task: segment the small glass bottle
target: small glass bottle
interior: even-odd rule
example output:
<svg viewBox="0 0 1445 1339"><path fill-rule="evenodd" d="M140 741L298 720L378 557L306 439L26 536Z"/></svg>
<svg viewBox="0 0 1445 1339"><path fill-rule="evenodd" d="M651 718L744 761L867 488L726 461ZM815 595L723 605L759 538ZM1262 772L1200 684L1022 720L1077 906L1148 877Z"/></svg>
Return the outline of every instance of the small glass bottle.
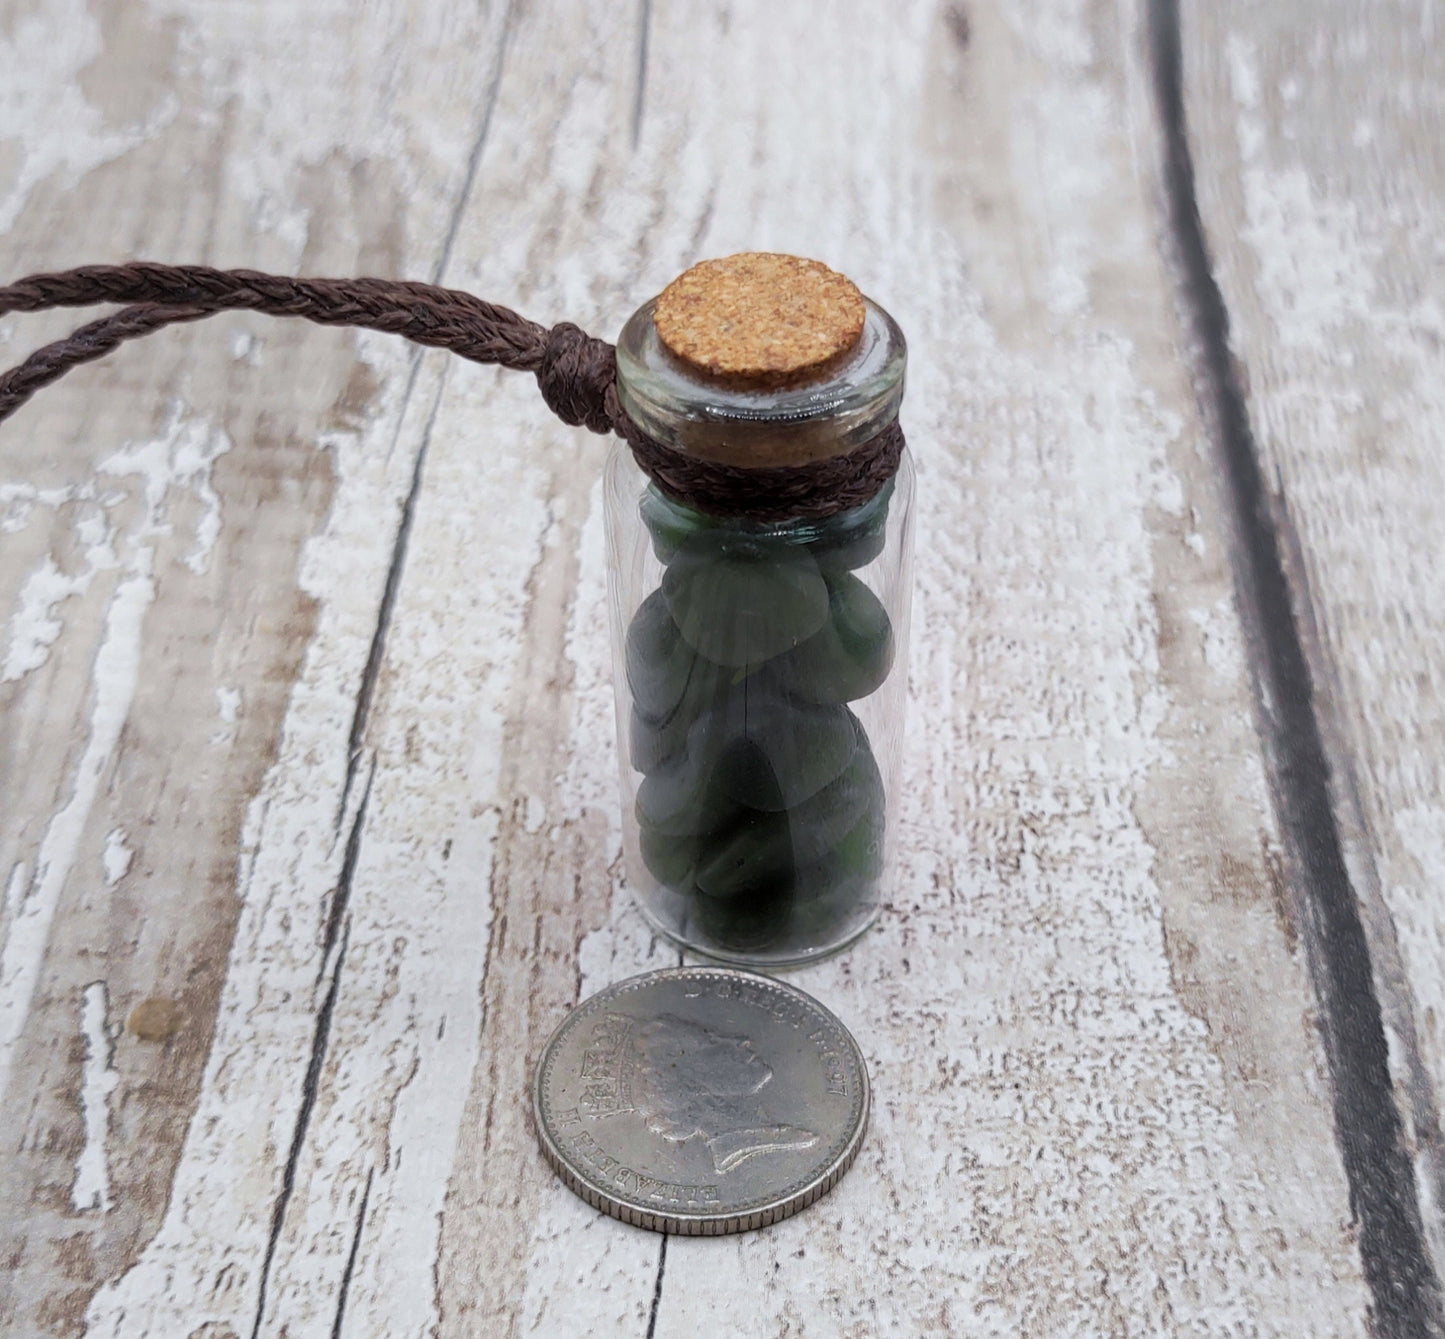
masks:
<svg viewBox="0 0 1445 1339"><path fill-rule="evenodd" d="M650 479L618 441L606 467L605 498L627 877L647 917L670 938L707 956L753 966L780 967L809 961L849 944L876 919L894 845L905 701L911 580L913 469L905 448L894 472L864 501L831 514L779 519L776 499L766 499L767 520L741 513L734 498L719 515L694 493L687 502ZM903 335L885 311L858 295L860 329L818 367L740 377L673 351L687 339L661 337L655 312L672 288L630 318L616 345L618 398L642 434L687 459L738 470L813 465L849 454L894 427L902 394L906 353ZM779 319L777 305L762 304L757 335ZM743 256L721 265L793 259ZM723 319L736 332L740 313L730 308Z"/></svg>

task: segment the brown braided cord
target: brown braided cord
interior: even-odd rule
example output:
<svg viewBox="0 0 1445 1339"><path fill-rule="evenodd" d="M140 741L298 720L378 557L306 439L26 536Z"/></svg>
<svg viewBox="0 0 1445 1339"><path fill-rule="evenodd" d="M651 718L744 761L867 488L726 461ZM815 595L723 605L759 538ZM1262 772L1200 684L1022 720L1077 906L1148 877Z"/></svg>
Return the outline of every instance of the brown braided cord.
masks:
<svg viewBox="0 0 1445 1339"><path fill-rule="evenodd" d="M296 316L324 324L362 327L399 335L422 344L443 348L475 361L534 371L538 368L547 334L546 328L464 292L411 281L309 278L271 275L248 270L223 271L201 266L175 266L137 262L119 266L89 266L63 272L31 276L0 290L0 315L58 307L115 303L205 307L208 311L255 310L278 316Z"/></svg>
<svg viewBox="0 0 1445 1339"><path fill-rule="evenodd" d="M127 340L143 336L170 324L201 319L213 313L203 308L146 304L126 308L120 312L80 327L67 338L42 348L0 378L0 422L8 417L43 387L57 380L73 367L102 357Z"/></svg>
<svg viewBox="0 0 1445 1339"><path fill-rule="evenodd" d="M390 333L479 362L534 372L546 404L566 423L599 433L616 432L627 440L640 466L668 496L708 513L764 520L817 519L867 502L897 470L904 439L896 422L846 455L801 466L743 468L699 460L645 435L621 408L615 389L616 364L613 346L566 322L547 328L464 292L409 280L296 278L249 271L138 262L35 275L0 289L0 314L113 302L131 304L43 348L0 377L0 422L69 369L105 355L123 343L175 323L194 321L224 310L247 310Z"/></svg>
<svg viewBox="0 0 1445 1339"><path fill-rule="evenodd" d="M618 405L615 431L627 441L639 466L665 494L678 501L714 516L748 518L766 522L822 519L868 502L897 471L906 439L896 420L848 453L800 465L743 468L696 458L647 436ZM615 390L608 398L615 405Z"/></svg>

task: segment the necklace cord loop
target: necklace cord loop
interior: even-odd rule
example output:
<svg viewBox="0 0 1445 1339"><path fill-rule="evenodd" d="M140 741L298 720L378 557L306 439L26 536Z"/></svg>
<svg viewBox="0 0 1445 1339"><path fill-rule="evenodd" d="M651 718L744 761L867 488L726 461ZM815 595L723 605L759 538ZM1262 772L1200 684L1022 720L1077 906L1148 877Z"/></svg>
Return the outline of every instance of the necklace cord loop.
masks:
<svg viewBox="0 0 1445 1339"><path fill-rule="evenodd" d="M700 511L759 520L818 519L867 502L897 470L904 438L896 421L848 453L806 465L748 468L701 460L647 436L623 410L617 396L615 348L567 321L547 328L463 291L408 280L297 278L250 271L138 262L32 275L0 289L0 315L119 302L123 310L86 324L0 375L0 423L69 370L169 325L199 320L222 311L244 310L389 333L481 363L534 372L545 403L563 422L601 434L615 432L627 441L638 463L665 494Z"/></svg>

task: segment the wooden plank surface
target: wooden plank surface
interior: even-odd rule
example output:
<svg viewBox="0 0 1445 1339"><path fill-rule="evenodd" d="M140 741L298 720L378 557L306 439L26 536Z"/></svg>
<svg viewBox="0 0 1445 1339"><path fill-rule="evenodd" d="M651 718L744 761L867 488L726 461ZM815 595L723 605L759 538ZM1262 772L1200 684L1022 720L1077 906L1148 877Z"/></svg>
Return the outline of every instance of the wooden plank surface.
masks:
<svg viewBox="0 0 1445 1339"><path fill-rule="evenodd" d="M1442 269L1445 247L1445 86L1439 15L1432 5L1412 2L1360 9L1344 5L1264 8L1230 3L1186 7L1186 85L1199 169L1199 198L1209 244L1232 322L1232 351L1247 370L1249 414L1283 534L1329 751L1333 803L1365 924L1390 1046L1390 1059L1437 1272L1445 1266L1445 1155L1438 1107L1445 1076L1445 724L1445 553L1439 541L1445 500Z"/></svg>
<svg viewBox="0 0 1445 1339"><path fill-rule="evenodd" d="M208 1062L219 997L252 987L306 1000L315 990L314 949L345 852L333 829L348 764L347 742L419 436L400 432L404 402L429 403L441 368L424 364L408 396L412 354L394 344L274 325L226 321L167 335L39 401L5 436L3 607L7 638L0 710L6 794L0 817L7 897L0 1002L8 1083L3 1107L6 1306L16 1333L79 1333L97 1285L124 1276L163 1225ZM437 264L460 202L489 84L488 61L448 62L453 43L495 51L500 16L458 9L429 31L404 7L310 6L304 30L286 22L291 5L189 8L7 4L0 24L7 273L135 253L291 270L429 273ZM277 861L307 909L247 971L228 971L243 902L260 909ZM270 1190L295 1114L259 1095L235 1166ZM73 317L8 326L7 355L73 324ZM289 1047L307 1045L308 1018L274 1012ZM123 1025L147 999L154 1005L149 1041ZM86 1058L109 1081L83 1084ZM413 53L405 70L391 63L399 44ZM206 1281L225 1294L234 1270Z"/></svg>
<svg viewBox="0 0 1445 1339"><path fill-rule="evenodd" d="M7 1027L0 1313L20 1333L171 1336L490 1334L848 1334L1367 1334L1368 1308L1308 976L1293 935L1213 472L1158 237L1159 158L1140 9L1096 3L844 5L822 16L755 3L489 6L76 6L5 1L0 36L13 53L0 172L7 271L130 254L332 272L430 273L546 320L572 318L603 334L694 258L754 246L821 256L897 314L914 346L906 422L919 459L921 506L904 860L882 924L846 956L795 975L855 1029L874 1072L878 1108L860 1163L834 1193L796 1220L734 1240L669 1242L596 1216L549 1176L531 1140L525 1083L540 1043L573 1000L634 971L678 961L631 909L620 877L598 479L606 445L551 421L526 378L413 355L379 339L235 320L156 338L46 394L0 432L4 941L0 1004ZM8 355L52 332L30 320L0 327Z"/></svg>

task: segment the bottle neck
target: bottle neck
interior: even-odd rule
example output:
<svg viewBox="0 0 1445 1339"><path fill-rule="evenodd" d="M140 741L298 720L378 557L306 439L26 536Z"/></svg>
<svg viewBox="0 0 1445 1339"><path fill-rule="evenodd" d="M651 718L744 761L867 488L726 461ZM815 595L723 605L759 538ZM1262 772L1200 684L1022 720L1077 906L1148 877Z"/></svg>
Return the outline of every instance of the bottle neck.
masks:
<svg viewBox="0 0 1445 1339"><path fill-rule="evenodd" d="M867 300L863 332L851 353L821 379L784 388L756 390L720 385L699 375L668 352L659 338L653 316L655 302L645 303L626 324L617 342L617 387L620 403L637 427L655 442L694 460L741 469L809 466L847 455L886 431L895 422L904 387L907 345L895 321L881 308Z"/></svg>

